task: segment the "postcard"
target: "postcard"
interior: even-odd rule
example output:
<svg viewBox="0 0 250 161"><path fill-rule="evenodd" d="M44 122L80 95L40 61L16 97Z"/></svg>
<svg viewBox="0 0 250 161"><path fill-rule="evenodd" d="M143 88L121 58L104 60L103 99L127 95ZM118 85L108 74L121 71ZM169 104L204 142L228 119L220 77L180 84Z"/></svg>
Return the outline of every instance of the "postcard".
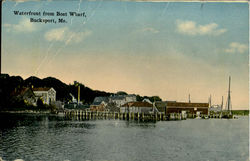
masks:
<svg viewBox="0 0 250 161"><path fill-rule="evenodd" d="M60 1L56 0L4 0L2 4L1 49L0 122L0 161L8 161L51 160L55 161L106 160L215 160L249 160L249 4L245 1L218 2L148 1L64 0Z"/></svg>

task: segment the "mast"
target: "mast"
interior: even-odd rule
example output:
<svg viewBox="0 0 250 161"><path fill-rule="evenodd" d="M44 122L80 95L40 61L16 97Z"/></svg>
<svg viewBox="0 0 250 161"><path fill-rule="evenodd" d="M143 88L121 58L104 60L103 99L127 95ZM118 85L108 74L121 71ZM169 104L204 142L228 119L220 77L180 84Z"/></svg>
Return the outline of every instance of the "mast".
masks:
<svg viewBox="0 0 250 161"><path fill-rule="evenodd" d="M80 85L78 83L78 106L80 103Z"/></svg>
<svg viewBox="0 0 250 161"><path fill-rule="evenodd" d="M222 100L220 113L220 117L222 117L223 105L223 97L222 95Z"/></svg>
<svg viewBox="0 0 250 161"><path fill-rule="evenodd" d="M210 93L209 101L209 105L211 108L212 104L212 100L211 95Z"/></svg>
<svg viewBox="0 0 250 161"><path fill-rule="evenodd" d="M223 97L222 95L222 99L221 108L221 112L223 109Z"/></svg>
<svg viewBox="0 0 250 161"><path fill-rule="evenodd" d="M228 94L227 103L227 107L226 107L229 113L231 114L232 107L231 106L231 97L230 93L231 93L230 89L231 77L230 75L229 77L229 83Z"/></svg>

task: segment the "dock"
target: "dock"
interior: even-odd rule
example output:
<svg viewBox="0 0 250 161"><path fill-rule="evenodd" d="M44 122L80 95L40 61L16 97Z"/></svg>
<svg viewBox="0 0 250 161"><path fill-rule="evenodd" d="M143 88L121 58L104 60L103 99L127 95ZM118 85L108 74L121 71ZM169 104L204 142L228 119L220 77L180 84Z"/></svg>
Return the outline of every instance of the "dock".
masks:
<svg viewBox="0 0 250 161"><path fill-rule="evenodd" d="M174 121L190 119L194 119L198 118L203 119L212 119L233 118L233 116L223 116L219 114L207 115L186 114L184 115L180 113L162 114L164 113L130 113L110 112L105 112L101 111L99 112L95 112L83 110L79 110L73 109L75 110L70 109L72 110L66 110L62 111L58 114L65 117L66 119L83 120L112 120L110 119L117 120L131 120L147 122L150 121Z"/></svg>
<svg viewBox="0 0 250 161"><path fill-rule="evenodd" d="M58 114L66 118L66 119L81 120L132 120L145 122L147 122L154 121L152 122L161 121L174 121L190 119L232 119L236 118L232 115L228 115L224 114L222 115L218 113L216 114L204 115L206 114L195 115L197 114L190 114L172 113L168 114L158 113L130 113L110 112L105 112L103 111L95 112L83 110L69 109L62 111Z"/></svg>
<svg viewBox="0 0 250 161"><path fill-rule="evenodd" d="M128 120L147 121L164 121L179 120L183 120L187 118L178 113L174 113L169 115L167 115L160 113L151 113L153 114L147 113L130 113L110 112L95 112L80 110L65 110L63 113L64 117L69 119L84 120L108 120L112 119L123 120Z"/></svg>

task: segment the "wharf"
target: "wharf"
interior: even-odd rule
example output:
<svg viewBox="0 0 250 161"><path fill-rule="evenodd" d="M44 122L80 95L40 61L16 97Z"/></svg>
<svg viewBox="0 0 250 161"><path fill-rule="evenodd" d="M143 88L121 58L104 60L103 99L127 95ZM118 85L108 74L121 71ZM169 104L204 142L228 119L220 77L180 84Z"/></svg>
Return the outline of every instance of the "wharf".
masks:
<svg viewBox="0 0 250 161"><path fill-rule="evenodd" d="M81 110L65 110L63 114L65 117L71 119L69 118L80 120L95 120L100 119L98 120L106 119L110 119L129 120L148 121L161 121L176 120L180 120L187 119L182 116L182 115L177 113L169 115L167 115L160 113L151 113L153 114L145 113L129 113L111 112L93 112Z"/></svg>
<svg viewBox="0 0 250 161"><path fill-rule="evenodd" d="M59 113L59 115L61 115L68 119L85 120L97 120L114 119L125 120L129 120L146 121L144 122L151 121L163 121L182 120L186 120L187 118L192 119L198 118L201 119L212 119L231 118L229 117L221 116L220 114L206 115L185 114L177 113L166 114L160 113L130 113L110 112L94 112L82 110L65 110ZM234 116L230 117L233 118L233 117Z"/></svg>

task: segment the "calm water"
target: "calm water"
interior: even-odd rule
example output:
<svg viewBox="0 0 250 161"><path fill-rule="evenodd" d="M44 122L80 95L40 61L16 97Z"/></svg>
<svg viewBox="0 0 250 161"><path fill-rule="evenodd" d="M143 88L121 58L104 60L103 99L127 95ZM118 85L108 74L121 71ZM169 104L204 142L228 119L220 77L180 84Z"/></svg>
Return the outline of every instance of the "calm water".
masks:
<svg viewBox="0 0 250 161"><path fill-rule="evenodd" d="M164 161L212 161L216 160L221 161L226 161L230 160L243 161L249 160L249 128L248 117L242 117L236 120L221 120L217 119L203 120L196 120L174 121L151 123L143 123L114 120L76 121L65 120L59 117L45 116L19 115L13 114L3 115L0 115L0 156L3 160L10 161L17 159L22 159L25 161L81 161L92 160L101 161L105 160L114 161L151 161L155 160Z"/></svg>

